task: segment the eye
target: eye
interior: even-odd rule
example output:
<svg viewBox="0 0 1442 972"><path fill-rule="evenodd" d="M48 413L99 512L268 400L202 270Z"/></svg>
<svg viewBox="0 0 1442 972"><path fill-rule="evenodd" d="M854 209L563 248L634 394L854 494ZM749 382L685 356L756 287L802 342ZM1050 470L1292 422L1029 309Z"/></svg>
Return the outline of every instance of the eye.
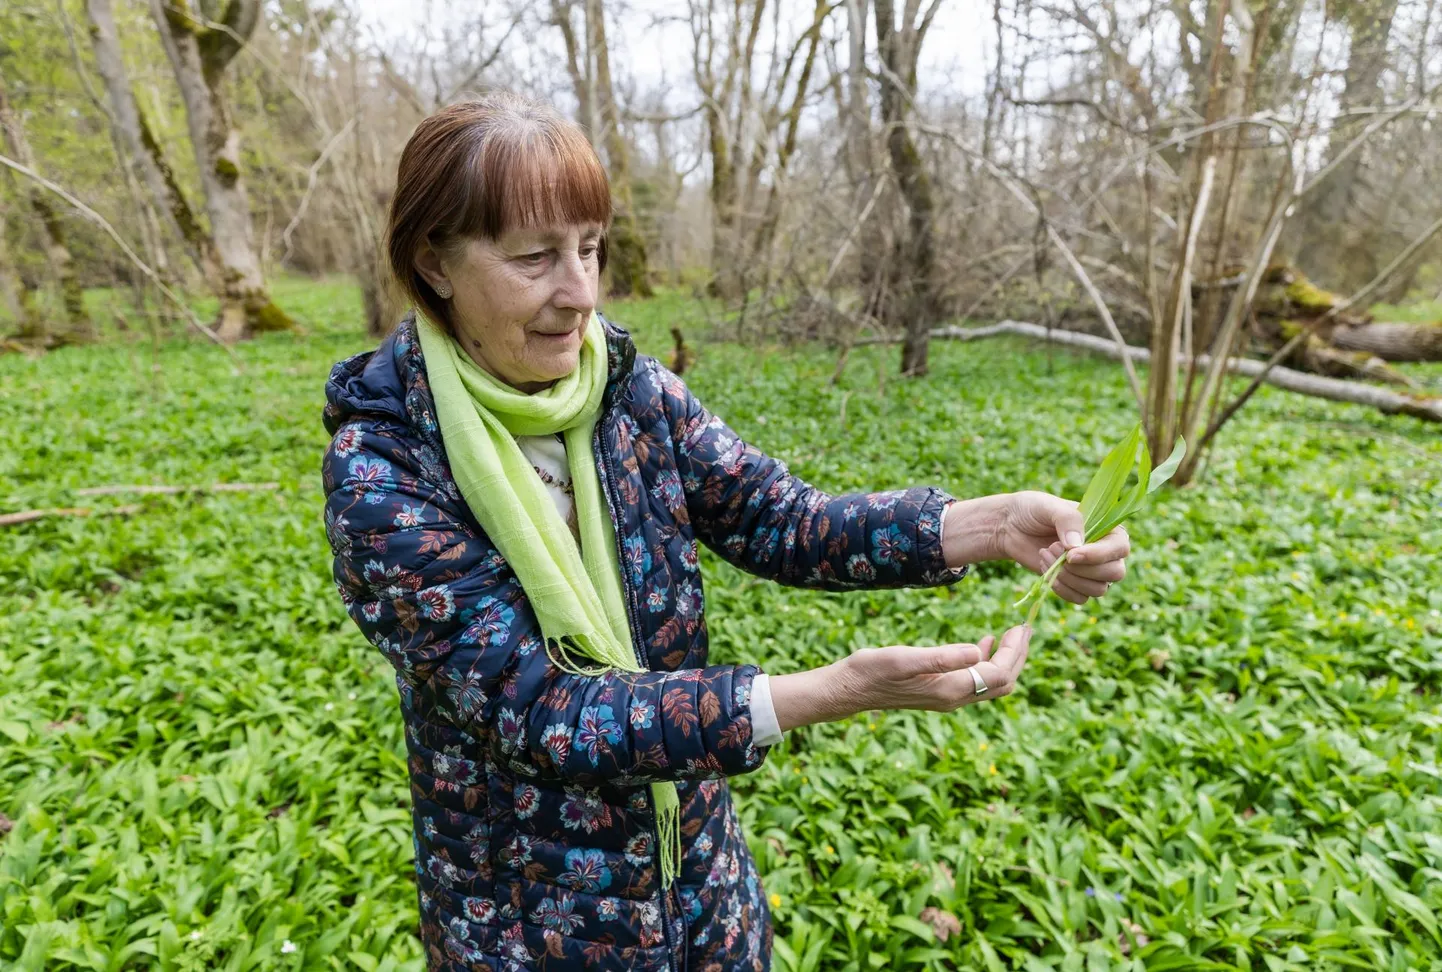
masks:
<svg viewBox="0 0 1442 972"><path fill-rule="evenodd" d="M550 257L550 250L542 250L524 254L519 259L524 263L530 266L540 266Z"/></svg>
<svg viewBox="0 0 1442 972"><path fill-rule="evenodd" d="M591 243L581 245L579 252L583 259L591 259L597 255L599 248L598 244Z"/></svg>

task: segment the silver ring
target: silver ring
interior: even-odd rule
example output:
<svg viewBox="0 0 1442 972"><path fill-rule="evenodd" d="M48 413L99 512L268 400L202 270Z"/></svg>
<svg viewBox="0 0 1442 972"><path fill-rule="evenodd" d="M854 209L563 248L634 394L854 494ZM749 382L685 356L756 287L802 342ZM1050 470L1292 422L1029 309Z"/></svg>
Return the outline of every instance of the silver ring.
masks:
<svg viewBox="0 0 1442 972"><path fill-rule="evenodd" d="M986 694L989 690L989 688L981 677L977 668L972 666L969 670L973 678L975 688L974 695L979 696Z"/></svg>

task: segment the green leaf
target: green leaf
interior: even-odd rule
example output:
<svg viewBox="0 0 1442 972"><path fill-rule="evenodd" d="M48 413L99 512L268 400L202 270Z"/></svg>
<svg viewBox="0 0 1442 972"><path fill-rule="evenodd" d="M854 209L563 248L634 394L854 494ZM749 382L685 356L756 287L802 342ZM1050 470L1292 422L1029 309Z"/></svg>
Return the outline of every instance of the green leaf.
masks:
<svg viewBox="0 0 1442 972"><path fill-rule="evenodd" d="M1148 491L1147 486L1151 465L1151 458L1149 448L1144 437L1140 437L1137 481L1124 498L1119 498L1112 508L1093 529L1088 531L1086 538L1088 543L1105 536L1140 507Z"/></svg>
<svg viewBox="0 0 1442 972"><path fill-rule="evenodd" d="M935 941L935 933L931 926L915 918L905 915L894 915L891 919L891 925L896 928L906 930L928 942Z"/></svg>
<svg viewBox="0 0 1442 972"><path fill-rule="evenodd" d="M1176 471L1186 454L1186 444L1184 439L1179 437L1173 451L1165 461L1152 472L1148 482L1147 493L1151 493L1170 480Z"/></svg>
<svg viewBox="0 0 1442 972"><path fill-rule="evenodd" d="M1127 480L1135 464L1137 451L1143 440L1141 426L1139 422L1123 440L1109 452L1090 481L1078 508L1087 525L1085 532L1090 535L1093 525L1108 513Z"/></svg>
<svg viewBox="0 0 1442 972"><path fill-rule="evenodd" d="M29 735L29 727L22 723L8 720L0 720L0 733L4 733L17 743L21 744L25 743Z"/></svg>

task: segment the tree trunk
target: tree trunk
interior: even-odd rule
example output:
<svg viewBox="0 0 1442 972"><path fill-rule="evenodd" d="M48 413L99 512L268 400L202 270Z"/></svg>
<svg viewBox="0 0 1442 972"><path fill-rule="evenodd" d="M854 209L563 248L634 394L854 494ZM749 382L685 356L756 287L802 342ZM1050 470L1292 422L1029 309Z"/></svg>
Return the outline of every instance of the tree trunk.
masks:
<svg viewBox="0 0 1442 972"><path fill-rule="evenodd" d="M1442 321L1425 323L1382 322L1339 326L1331 334L1331 343L1339 349L1368 352L1388 361L1442 361Z"/></svg>
<svg viewBox="0 0 1442 972"><path fill-rule="evenodd" d="M897 241L891 267L891 292L883 318L904 330L900 372L905 375L920 376L926 374L930 330L936 313L935 282L934 203L932 185L907 124L910 91L914 91L917 59L927 24L913 24L915 2L907 1L900 26L896 24L893 0L875 0L878 51L885 68L880 79L882 119L885 126L888 153L901 196L908 209L906 231Z"/></svg>
<svg viewBox="0 0 1442 972"><path fill-rule="evenodd" d="M585 130L593 145L598 143L597 123L594 108L594 100L591 96L592 86L592 75L590 62L586 55L586 48L578 41L571 17L571 3L560 0L552 0L552 21L562 33L566 56L566 65L578 103L578 121Z"/></svg>
<svg viewBox="0 0 1442 972"><path fill-rule="evenodd" d="M105 86L111 115L120 140L139 171L156 207L164 214L164 220L181 239L192 261L213 291L219 292L222 277L213 244L196 220L193 212L136 102L125 68L111 0L87 0L87 11L91 24L90 34L97 68Z"/></svg>
<svg viewBox="0 0 1442 972"><path fill-rule="evenodd" d="M5 196L0 193L0 310L23 331L27 328L27 321L22 309L22 283L10 256L6 232L8 212Z"/></svg>
<svg viewBox="0 0 1442 972"><path fill-rule="evenodd" d="M712 276L707 289L711 295L729 301L738 299L744 292L740 244L743 144L750 83L747 79L767 0L750 0L750 19L743 32L742 16L747 0L735 0L731 10L735 21L725 35L725 61L718 76L715 61L717 38L715 19L715 0L692 4L693 54L695 81L702 94L708 153L711 161L710 199L711 205L711 256ZM734 102L738 102L735 119L728 118ZM734 97L739 80L743 89L740 99Z"/></svg>
<svg viewBox="0 0 1442 972"><path fill-rule="evenodd" d="M1149 373L1147 390L1146 423L1149 447L1154 455L1169 452L1179 424L1178 405L1178 360L1181 355L1192 351L1191 328L1193 308L1192 279L1201 225L1206 216L1214 182L1217 160L1216 155L1209 155L1199 162L1195 174L1197 186L1190 216L1184 234L1179 234L1176 267L1162 318L1153 321L1150 352L1153 360L1159 362Z"/></svg>
<svg viewBox="0 0 1442 972"><path fill-rule="evenodd" d="M649 297L653 293L648 276L646 246L636 218L631 182L629 154L611 76L602 0L586 0L588 43L595 65L595 90L605 131L605 146L610 168L614 210L612 226L608 236L608 271L611 295Z"/></svg>
<svg viewBox="0 0 1442 972"><path fill-rule="evenodd" d="M737 213L737 189L721 112L708 102L705 112L709 150L712 164L710 193L712 212L712 256L713 276L709 288L711 294L724 300L735 300L740 294L740 279L734 258L735 224Z"/></svg>
<svg viewBox="0 0 1442 972"><path fill-rule="evenodd" d="M232 121L223 85L226 68L255 29L262 15L260 0L228 0L218 27L208 27L180 5L167 6L168 0L151 0L152 9L186 109L189 132L210 223L210 236L220 267L220 310L216 329L223 341L234 342L260 331L288 329L294 326L291 318L270 299L253 237L250 205L240 165L240 135Z"/></svg>
<svg viewBox="0 0 1442 972"><path fill-rule="evenodd" d="M95 328L84 306L82 289L65 237L64 227L58 214L39 185L30 187L28 202L42 229L47 260L59 285L68 328L62 339L74 341L92 340L95 336ZM35 169L35 162L19 116L10 106L4 78L0 76L0 124L9 153L17 162L31 169ZM24 314L28 321L24 329L38 337L44 334L44 324L32 314Z"/></svg>
<svg viewBox="0 0 1442 972"><path fill-rule="evenodd" d="M1349 290L1375 275L1374 242L1367 231L1359 229L1366 221L1357 219L1364 211L1366 152L1353 152L1313 191L1295 239L1300 240L1296 261L1312 276L1337 283L1342 289ZM1399 0L1348 0L1342 15L1350 25L1351 47L1344 75L1344 88L1338 103L1339 118L1330 135L1329 157L1353 140L1357 125L1344 122L1345 112L1380 105L1384 100L1379 82L1386 65L1386 48Z"/></svg>
<svg viewBox="0 0 1442 972"><path fill-rule="evenodd" d="M869 0L847 0L847 31L849 58L847 73L847 156L851 179L853 206L858 213L863 212L875 193L877 180L885 179L883 167L879 165L875 151L866 62ZM862 300L860 318L879 319L886 295L887 249L882 221L872 212L858 227L859 244L856 249L858 265L857 281Z"/></svg>

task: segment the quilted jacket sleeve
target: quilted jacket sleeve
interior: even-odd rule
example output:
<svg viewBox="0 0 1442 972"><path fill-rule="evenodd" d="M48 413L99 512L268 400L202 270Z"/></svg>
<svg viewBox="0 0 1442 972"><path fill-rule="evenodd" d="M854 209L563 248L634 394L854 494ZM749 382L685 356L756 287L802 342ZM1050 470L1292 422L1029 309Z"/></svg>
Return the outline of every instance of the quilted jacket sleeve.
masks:
<svg viewBox="0 0 1442 972"><path fill-rule="evenodd" d="M576 676L553 666L544 649L537 622L513 571L499 553L469 525L472 521L435 451L385 422L358 419L338 428L324 459L325 523L334 557L334 577L351 619L396 668L404 704L453 724L482 743L493 759L525 775L593 785L700 779L745 773L759 766L769 749L752 745L750 694L756 665L721 665L692 670Z"/></svg>
<svg viewBox="0 0 1442 972"><path fill-rule="evenodd" d="M697 400L679 378L656 362L657 377L666 394L689 516L699 539L732 564L751 573L789 585L830 590L932 586L955 582L967 573L946 567L940 537L942 511L954 498L936 486L879 492L830 495L792 475L783 461L767 456L745 441Z"/></svg>

